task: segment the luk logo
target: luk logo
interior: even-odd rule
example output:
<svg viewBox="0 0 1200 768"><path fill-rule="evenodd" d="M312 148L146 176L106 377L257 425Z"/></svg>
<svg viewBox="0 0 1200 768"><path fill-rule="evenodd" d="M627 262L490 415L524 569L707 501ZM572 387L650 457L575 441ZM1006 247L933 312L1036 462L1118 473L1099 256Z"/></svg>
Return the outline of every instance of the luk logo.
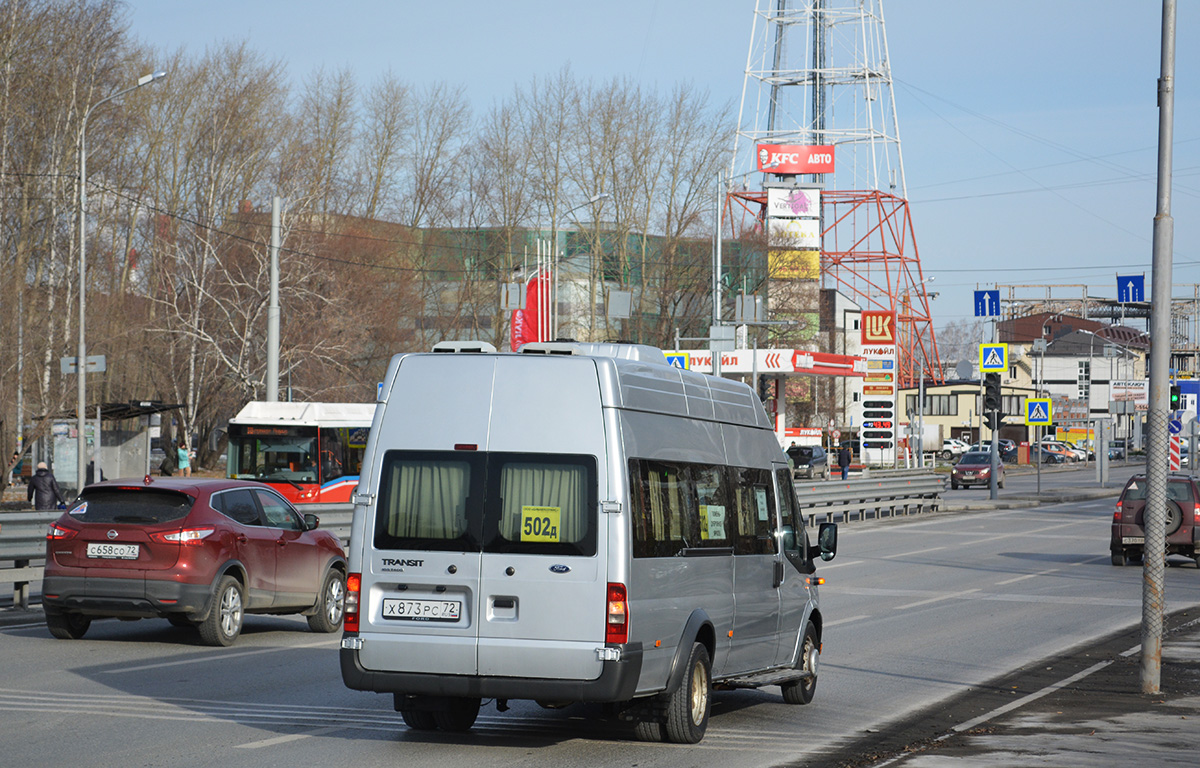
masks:
<svg viewBox="0 0 1200 768"><path fill-rule="evenodd" d="M881 311L863 311L862 316L862 332L861 339L863 344L895 344L894 316L891 312Z"/></svg>

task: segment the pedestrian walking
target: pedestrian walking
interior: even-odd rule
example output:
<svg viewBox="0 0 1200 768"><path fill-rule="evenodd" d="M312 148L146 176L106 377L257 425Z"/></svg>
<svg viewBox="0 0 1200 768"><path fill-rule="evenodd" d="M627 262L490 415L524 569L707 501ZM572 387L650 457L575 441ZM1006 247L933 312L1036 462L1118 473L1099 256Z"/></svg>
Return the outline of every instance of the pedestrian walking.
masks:
<svg viewBox="0 0 1200 768"><path fill-rule="evenodd" d="M845 481L848 477L848 472L851 461L851 453L848 446L842 445L838 452L838 465L841 471L841 479Z"/></svg>
<svg viewBox="0 0 1200 768"><path fill-rule="evenodd" d="M184 477L191 477L190 457L186 443L180 439L177 449L177 465L180 475Z"/></svg>
<svg viewBox="0 0 1200 768"><path fill-rule="evenodd" d="M66 502L54 476L45 462L39 462L27 488L27 500L34 503L35 510L50 510L55 509L56 505L65 505Z"/></svg>

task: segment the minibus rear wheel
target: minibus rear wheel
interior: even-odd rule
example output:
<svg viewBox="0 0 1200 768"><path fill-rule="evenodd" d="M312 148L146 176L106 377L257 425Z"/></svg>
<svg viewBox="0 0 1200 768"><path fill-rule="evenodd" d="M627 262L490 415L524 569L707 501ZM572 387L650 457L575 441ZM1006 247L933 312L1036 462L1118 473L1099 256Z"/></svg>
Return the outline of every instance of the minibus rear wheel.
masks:
<svg viewBox="0 0 1200 768"><path fill-rule="evenodd" d="M706 730L710 712L711 676L709 655L705 646L697 641L692 647L683 680L677 689L670 694L667 703L667 717L664 730L668 741L675 743L698 743L703 737Z"/></svg>
<svg viewBox="0 0 1200 768"><path fill-rule="evenodd" d="M470 730L476 720L481 704L481 700L477 698L455 698L450 701L448 709L433 712L435 722L440 729L449 732L464 732Z"/></svg>
<svg viewBox="0 0 1200 768"><path fill-rule="evenodd" d="M432 712L424 710L419 710L401 709L400 713L403 720L410 729L420 731L429 731L437 729L437 725Z"/></svg>

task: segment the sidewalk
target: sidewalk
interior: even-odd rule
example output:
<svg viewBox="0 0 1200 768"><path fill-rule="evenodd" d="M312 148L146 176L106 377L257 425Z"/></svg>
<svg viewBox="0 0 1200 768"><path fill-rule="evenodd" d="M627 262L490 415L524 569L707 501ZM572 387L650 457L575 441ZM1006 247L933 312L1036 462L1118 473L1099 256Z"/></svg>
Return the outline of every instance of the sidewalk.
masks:
<svg viewBox="0 0 1200 768"><path fill-rule="evenodd" d="M1200 744L1200 619L1194 610L1167 618L1158 694L1142 694L1139 627L1132 628L1063 657L1030 667L958 697L838 755L831 761L809 761L801 765L846 768L947 768L951 766L998 768L1026 768L1033 766L1095 768L1137 765L1196 766Z"/></svg>

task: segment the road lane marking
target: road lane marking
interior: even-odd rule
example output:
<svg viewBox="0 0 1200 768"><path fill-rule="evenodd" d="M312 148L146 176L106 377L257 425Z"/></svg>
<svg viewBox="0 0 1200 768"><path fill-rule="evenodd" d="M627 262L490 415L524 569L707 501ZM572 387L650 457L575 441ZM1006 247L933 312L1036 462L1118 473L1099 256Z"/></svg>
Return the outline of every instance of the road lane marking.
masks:
<svg viewBox="0 0 1200 768"><path fill-rule="evenodd" d="M925 605L945 600L961 598L967 595L980 592L979 588L959 592L946 594L920 601L893 607L896 611Z"/></svg>
<svg viewBox="0 0 1200 768"><path fill-rule="evenodd" d="M340 643L340 639L326 640L291 646L282 646L224 653L217 651L207 653L200 657L164 662L125 667L103 671L103 674L121 674L131 672L175 666L211 663L213 656L219 653L222 660L250 656L324 646L335 647Z"/></svg>
<svg viewBox="0 0 1200 768"><path fill-rule="evenodd" d="M840 561L836 563L822 563L820 569L822 571L835 568L854 565L860 565L864 561Z"/></svg>
<svg viewBox="0 0 1200 768"><path fill-rule="evenodd" d="M891 559L914 556L916 555L939 551L950 548L947 546L941 546L927 549L914 551L906 553L899 553L885 556L880 559Z"/></svg>
<svg viewBox="0 0 1200 768"><path fill-rule="evenodd" d="M248 749L255 749L272 746L322 735L340 730L340 726L330 726L303 733L284 735L244 744L236 745L235 748Z"/></svg>
<svg viewBox="0 0 1200 768"><path fill-rule="evenodd" d="M824 627L828 628L861 620L871 618L871 615L858 615L824 623Z"/></svg>
<svg viewBox="0 0 1200 768"><path fill-rule="evenodd" d="M1107 558L1099 557L1095 557L1062 566L1033 573L1027 574L996 583L997 586L1003 586L1040 576L1048 575L1062 571L1068 568L1077 567L1081 565L1094 563L1103 561Z"/></svg>

